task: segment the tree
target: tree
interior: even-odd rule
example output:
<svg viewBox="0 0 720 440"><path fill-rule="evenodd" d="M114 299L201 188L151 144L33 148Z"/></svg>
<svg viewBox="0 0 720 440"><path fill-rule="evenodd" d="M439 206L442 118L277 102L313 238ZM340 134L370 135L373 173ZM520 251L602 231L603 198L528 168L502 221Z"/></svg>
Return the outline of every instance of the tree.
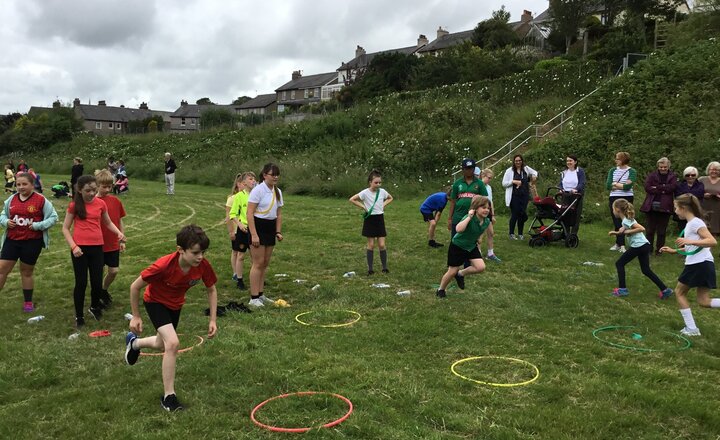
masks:
<svg viewBox="0 0 720 440"><path fill-rule="evenodd" d="M73 109L68 107L57 107L41 113L34 117L23 115L14 122L13 127L0 135L0 152L25 151L35 151L47 148L53 144L71 140L73 134L82 129L82 122L76 117Z"/></svg>
<svg viewBox="0 0 720 440"><path fill-rule="evenodd" d="M550 13L553 18L553 30L564 37L565 41L565 53L567 54L573 41L577 36L578 30L582 25L588 15L588 11L594 3L592 0L550 0Z"/></svg>
<svg viewBox="0 0 720 440"><path fill-rule="evenodd" d="M240 97L239 97L232 102L233 105L241 105L253 99L248 96L242 96Z"/></svg>
<svg viewBox="0 0 720 440"><path fill-rule="evenodd" d="M216 104L214 103L208 97L205 97L198 99L196 102L197 105L212 105Z"/></svg>
<svg viewBox="0 0 720 440"><path fill-rule="evenodd" d="M493 12L490 19L479 22L473 33L472 40L475 45L488 50L492 50L518 44L521 40L508 23L510 18L510 14L503 5L500 10Z"/></svg>
<svg viewBox="0 0 720 440"><path fill-rule="evenodd" d="M231 111L225 108L210 108L205 110L201 114L201 123L203 129L216 128L223 126L228 126L232 127L235 119Z"/></svg>

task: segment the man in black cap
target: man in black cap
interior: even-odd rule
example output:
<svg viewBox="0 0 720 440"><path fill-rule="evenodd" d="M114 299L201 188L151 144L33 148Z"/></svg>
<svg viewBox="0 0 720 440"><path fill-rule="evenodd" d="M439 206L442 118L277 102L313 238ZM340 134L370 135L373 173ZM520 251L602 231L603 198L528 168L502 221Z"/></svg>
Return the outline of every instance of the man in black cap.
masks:
<svg viewBox="0 0 720 440"><path fill-rule="evenodd" d="M463 176L453 183L449 199L448 229L451 233L451 239L456 233L456 225L467 215L473 197L477 195L487 196L488 195L484 184L474 174L476 163L474 159L470 158L464 158L461 163ZM459 288L464 289L464 277L457 275L455 276ZM466 268L468 264L466 261Z"/></svg>

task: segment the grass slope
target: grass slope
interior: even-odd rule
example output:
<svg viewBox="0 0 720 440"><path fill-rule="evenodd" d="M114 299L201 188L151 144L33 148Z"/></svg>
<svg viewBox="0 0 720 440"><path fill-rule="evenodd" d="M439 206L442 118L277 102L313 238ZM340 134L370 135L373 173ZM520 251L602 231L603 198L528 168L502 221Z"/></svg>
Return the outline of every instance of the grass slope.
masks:
<svg viewBox="0 0 720 440"><path fill-rule="evenodd" d="M286 392L313 390L339 393L351 399L356 408L350 419L333 429L313 432L313 438L398 439L490 438L495 439L541 439L612 438L622 439L713 438L720 430L717 408L720 386L716 380L720 327L718 311L693 309L703 333L689 350L645 353L615 349L592 339L591 330L605 325L637 325L644 338L635 342L628 331L604 335L612 342L674 350L680 343L665 331L675 332L683 326L674 300L659 302L655 286L641 275L637 263L628 266L629 298L617 299L607 294L616 283L613 262L619 255L608 251L607 224L582 226L580 247L572 251L557 243L543 249L530 249L525 242L507 242L506 218L499 218L496 250L504 263L490 264L485 274L468 278L466 291L450 290L447 301L436 300L433 287L445 270L446 249L428 249L425 226L417 211L421 199L400 197L386 209L390 275L342 277L345 271L365 272L360 213L345 201L295 196L287 196L284 227L285 241L278 245L270 267L268 296L288 300L293 307L220 317L218 337L179 357L176 388L188 410L171 416L160 409L160 357L142 357L135 367L125 366L122 357L129 284L152 260L173 250L174 235L180 226L193 221L207 229L212 241L208 257L218 273L220 303L246 299L230 281L229 248L223 220L224 189L178 184L177 197L165 197L163 183L134 180L132 192L126 196L128 248L113 289L116 304L100 323L89 322L85 330L110 329L110 338L67 340L72 331L72 273L67 249L58 227L53 228L51 248L43 252L36 271L36 299L46 320L32 326L24 321L17 271L8 279L0 312L4 324L0 349L0 439L77 438L91 433L95 438L275 438L279 435L256 428L249 419L250 410L265 399ZM461 358L484 355L508 356L527 360L540 368L540 378L528 387L488 388L451 375L450 365ZM272 402L257 415L263 422L288 426L315 425L339 418L346 410L342 403L322 396ZM529 368L496 360L459 365L459 373L489 382L523 381L533 376ZM207 331L206 302L201 288L191 289L180 321L181 343L185 346ZM356 310L363 318L352 326L334 329L298 325L293 316L301 312L316 311L304 319L316 323L345 322L349 315L331 310ZM661 278L672 285L683 264L681 259L665 256L651 260ZM377 281L392 285L388 290L370 287ZM64 211L67 201L55 202L58 212ZM448 243L447 231L439 232L439 241ZM396 296L398 290L412 290L409 297ZM601 266L583 266L587 260L605 264Z"/></svg>

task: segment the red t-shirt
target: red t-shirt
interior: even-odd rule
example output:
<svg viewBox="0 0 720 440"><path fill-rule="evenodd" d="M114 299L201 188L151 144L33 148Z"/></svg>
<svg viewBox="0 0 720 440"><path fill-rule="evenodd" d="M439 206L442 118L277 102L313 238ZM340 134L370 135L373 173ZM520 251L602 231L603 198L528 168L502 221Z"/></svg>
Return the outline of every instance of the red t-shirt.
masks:
<svg viewBox="0 0 720 440"><path fill-rule="evenodd" d="M106 203L108 214L114 225L120 229L121 218L125 217L126 213L121 202L117 197L110 195L106 195L105 197L99 198ZM119 239L117 235L108 229L105 225L101 223L101 227L104 241L103 248L103 252L110 252L119 250Z"/></svg>
<svg viewBox="0 0 720 440"><path fill-rule="evenodd" d="M86 212L86 219L81 219L75 212L75 203L72 202L68 205L67 212L74 215L73 239L77 245L104 245L103 236L101 227L102 221L102 216L103 212L107 212L107 207L104 201L96 196L90 203L85 202Z"/></svg>
<svg viewBox="0 0 720 440"><path fill-rule="evenodd" d="M206 287L210 287L216 284L217 278L212 266L207 260L203 259L198 267L191 267L187 273L183 272L179 264L179 251L162 257L140 273L142 278L148 284L143 297L144 302L154 302L162 304L173 310L180 310L185 302L185 295L188 289L199 283L201 279Z"/></svg>
<svg viewBox="0 0 720 440"><path fill-rule="evenodd" d="M36 231L31 229L32 223L44 220L43 208L45 203L45 198L40 194L33 192L26 200L22 201L19 194L15 195L10 202L9 211L9 219L16 223L16 227L7 229L7 238L14 240L22 240L43 239L43 231Z"/></svg>

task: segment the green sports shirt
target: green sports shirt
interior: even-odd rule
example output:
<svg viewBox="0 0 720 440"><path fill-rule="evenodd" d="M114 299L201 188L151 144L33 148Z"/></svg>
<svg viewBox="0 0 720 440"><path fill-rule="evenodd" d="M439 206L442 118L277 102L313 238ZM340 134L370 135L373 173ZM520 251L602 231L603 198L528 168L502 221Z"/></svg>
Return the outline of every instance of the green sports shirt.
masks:
<svg viewBox="0 0 720 440"><path fill-rule="evenodd" d="M484 221L480 221L477 216L473 215L473 217L469 222L466 228L463 232L458 232L452 239L452 243L464 250L471 251L477 246L477 240L490 225L490 219L485 217ZM466 214L461 221L468 216Z"/></svg>
<svg viewBox="0 0 720 440"><path fill-rule="evenodd" d="M452 224L458 224L465 216L468 212L473 198L476 195L488 196L485 186L482 181L473 177L473 181L468 184L463 177L454 182L449 199L456 201L452 219Z"/></svg>

